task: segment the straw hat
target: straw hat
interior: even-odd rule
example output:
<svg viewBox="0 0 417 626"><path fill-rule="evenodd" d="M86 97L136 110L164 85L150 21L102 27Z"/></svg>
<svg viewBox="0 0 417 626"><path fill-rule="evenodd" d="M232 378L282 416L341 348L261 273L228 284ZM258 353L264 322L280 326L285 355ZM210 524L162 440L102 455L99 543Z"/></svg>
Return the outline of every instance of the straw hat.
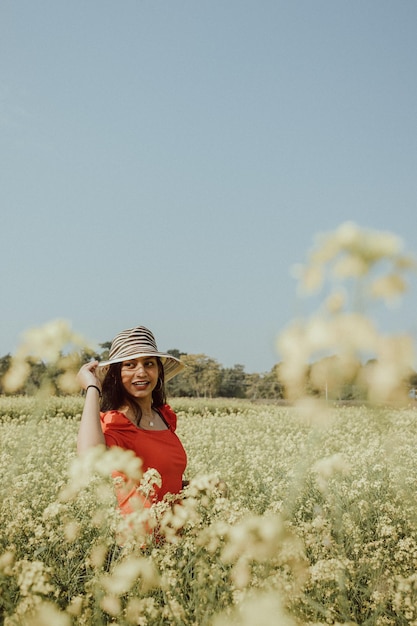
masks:
<svg viewBox="0 0 417 626"><path fill-rule="evenodd" d="M107 372L110 365L114 363L118 363L127 360L146 356L159 357L163 365L165 382L179 373L185 366L176 358L169 354L159 352L156 343L154 336L150 330L142 326L133 328L128 329L121 332L115 337L111 345L108 360L99 363L100 372L99 370L100 378L104 377Z"/></svg>

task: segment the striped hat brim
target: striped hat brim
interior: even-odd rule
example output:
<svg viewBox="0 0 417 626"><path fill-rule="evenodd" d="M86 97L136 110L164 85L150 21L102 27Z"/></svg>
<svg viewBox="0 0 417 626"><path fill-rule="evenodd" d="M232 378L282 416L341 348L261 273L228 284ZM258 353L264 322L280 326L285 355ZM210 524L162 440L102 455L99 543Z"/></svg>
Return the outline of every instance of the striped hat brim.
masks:
<svg viewBox="0 0 417 626"><path fill-rule="evenodd" d="M125 356L105 361L99 363L98 368L100 368L100 378L103 378L107 372L110 365L115 363L119 363L131 359L146 357L158 357L161 361L164 371L164 378L166 382L178 374L186 367L176 358L168 354L156 352L138 352L127 356Z"/></svg>
<svg viewBox="0 0 417 626"><path fill-rule="evenodd" d="M125 330L118 334L112 342L109 354L109 359L100 363L98 373L102 379L107 372L110 365L114 363L119 363L131 359L143 357L157 357L161 360L164 370L164 377L166 381L172 378L176 375L184 368L184 364L177 358L169 354L158 351L155 339L151 331L143 326L137 327Z"/></svg>

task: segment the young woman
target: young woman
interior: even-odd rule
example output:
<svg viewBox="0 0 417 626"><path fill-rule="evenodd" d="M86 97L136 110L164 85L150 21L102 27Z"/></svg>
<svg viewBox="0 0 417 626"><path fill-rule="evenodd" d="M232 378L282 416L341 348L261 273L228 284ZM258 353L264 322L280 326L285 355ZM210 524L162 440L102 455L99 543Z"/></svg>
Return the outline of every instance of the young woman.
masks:
<svg viewBox="0 0 417 626"><path fill-rule="evenodd" d="M139 499L142 505L148 506L160 500L168 493L178 494L183 487L183 475L187 462L185 450L175 432L177 421L176 415L166 402L165 381L179 373L183 367L180 361L171 355L159 352L153 335L149 329L141 326L120 332L112 342L108 362L93 361L82 366L78 374L78 379L86 395L78 436L78 449L79 455L95 445L117 446L134 452L142 461L142 470L156 469L161 478L161 484L154 483L151 495L142 495L138 485L129 483L124 476L119 474L125 484L115 490L122 513L131 513Z"/></svg>

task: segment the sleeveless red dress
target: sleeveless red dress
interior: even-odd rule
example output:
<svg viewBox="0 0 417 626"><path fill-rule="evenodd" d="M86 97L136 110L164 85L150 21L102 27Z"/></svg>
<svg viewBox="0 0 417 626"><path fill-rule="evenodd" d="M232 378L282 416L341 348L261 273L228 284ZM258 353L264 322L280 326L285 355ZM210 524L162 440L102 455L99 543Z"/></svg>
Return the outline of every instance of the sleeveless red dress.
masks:
<svg viewBox="0 0 417 626"><path fill-rule="evenodd" d="M175 432L177 423L177 416L169 405L164 405L156 409L160 414L168 427L165 431L152 431L139 428L130 421L123 412L115 411L109 411L101 414L101 424L107 447L116 446L128 450L132 450L142 461L142 472L152 468L159 472L162 482L161 487L155 484L151 496L145 497L138 489L139 485L119 472L114 474L123 479L123 484L115 487L120 511L126 515L134 510L135 500L139 499L142 506L150 507L152 503L162 500L166 493L178 494L182 488L182 481L187 462L186 454L181 442Z"/></svg>

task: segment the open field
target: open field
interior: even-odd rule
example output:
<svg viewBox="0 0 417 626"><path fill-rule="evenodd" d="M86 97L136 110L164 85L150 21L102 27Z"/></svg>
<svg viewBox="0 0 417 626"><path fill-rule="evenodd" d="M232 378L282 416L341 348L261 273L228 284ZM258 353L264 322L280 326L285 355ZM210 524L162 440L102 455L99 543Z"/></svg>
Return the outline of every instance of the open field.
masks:
<svg viewBox="0 0 417 626"><path fill-rule="evenodd" d="M131 523L139 534L136 540L126 539L121 549L115 540L122 527L114 508L112 486L108 476L116 461L106 452L76 464L75 439L83 401L76 397L47 400L0 398L0 465L2 480L0 548L1 622L8 626L24 624L147 625L274 625L352 623L371 625L417 625L417 463L417 412L415 408L374 410L361 407L298 409L278 405L223 400L172 400L179 417L178 432L188 453L187 478L192 481L181 505L166 504L153 513L164 538L157 543L151 535L142 535L143 512ZM218 476L228 485L227 495L219 485Z"/></svg>

